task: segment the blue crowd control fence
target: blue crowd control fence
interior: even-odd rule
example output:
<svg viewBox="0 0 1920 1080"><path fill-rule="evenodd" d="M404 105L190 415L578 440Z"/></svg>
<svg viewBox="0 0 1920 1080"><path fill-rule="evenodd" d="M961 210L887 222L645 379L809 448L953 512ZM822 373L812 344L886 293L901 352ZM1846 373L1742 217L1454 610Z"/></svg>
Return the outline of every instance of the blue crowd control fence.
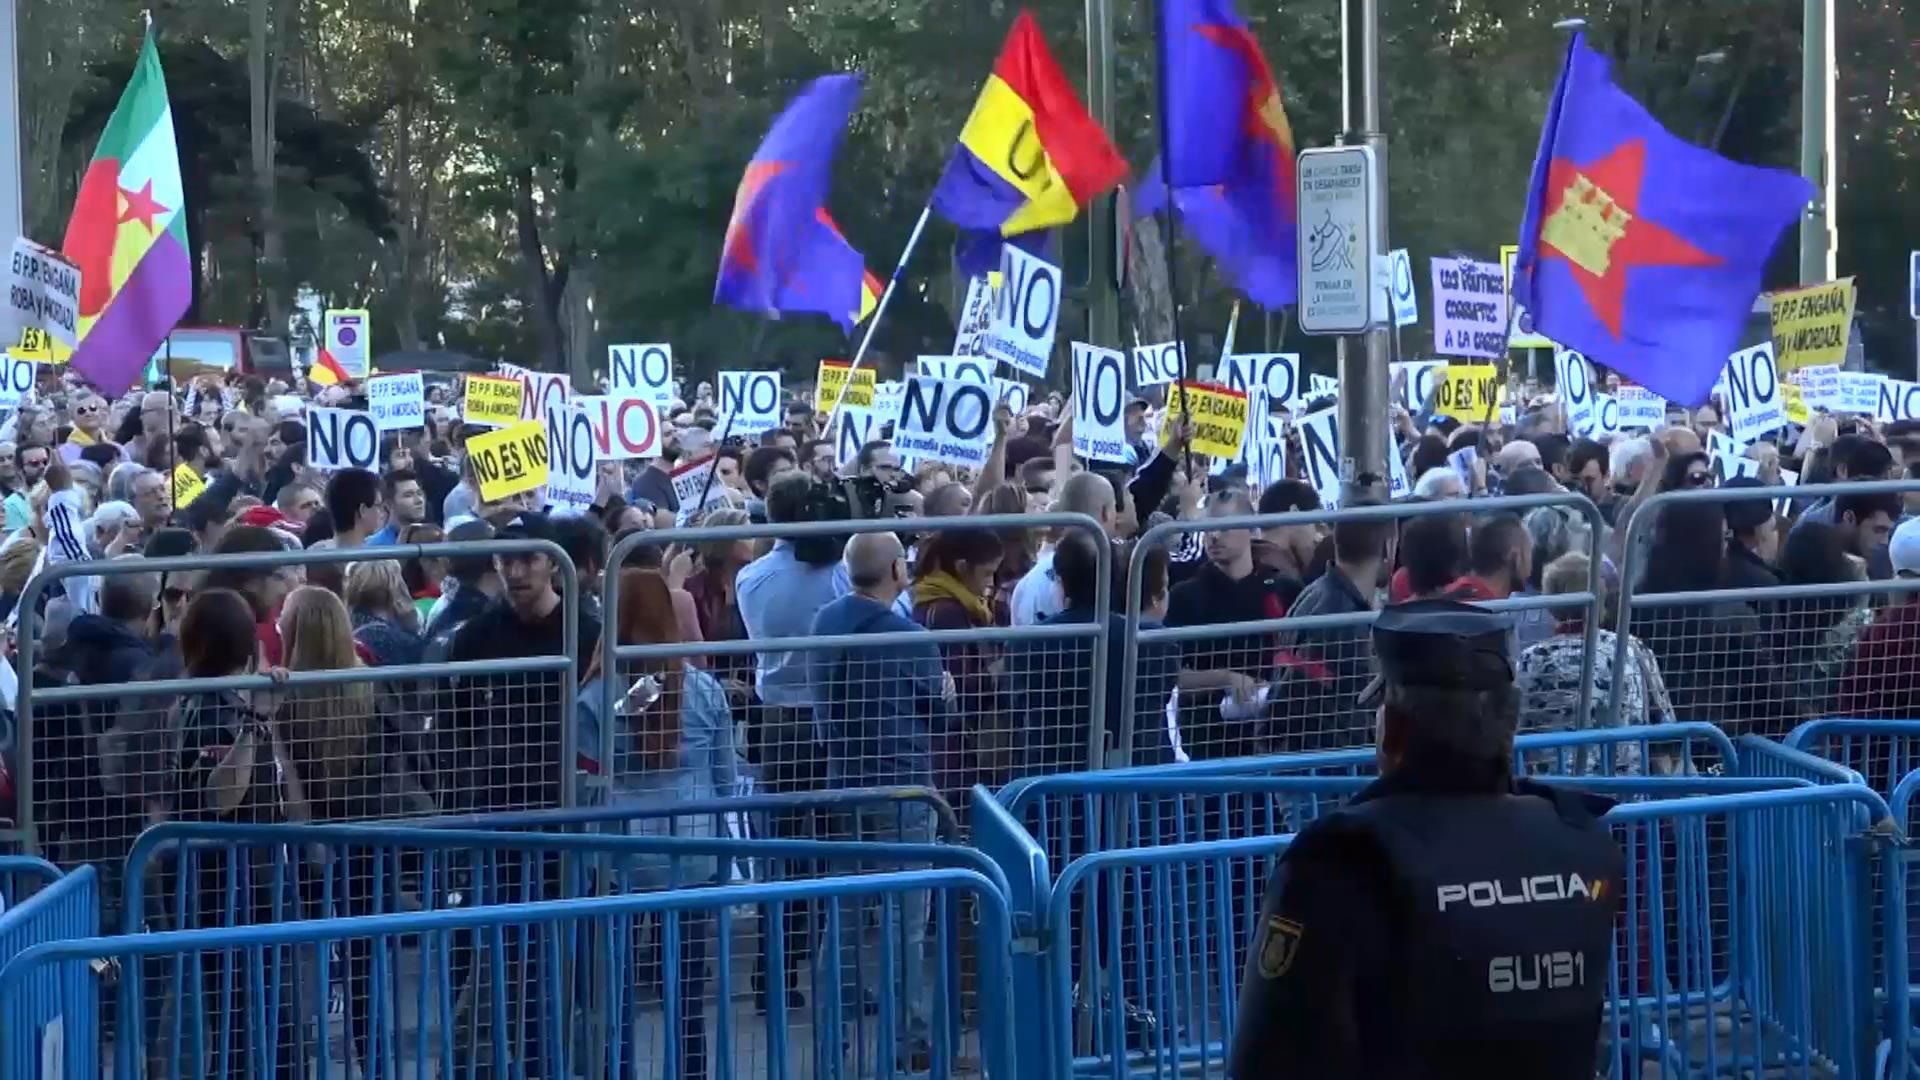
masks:
<svg viewBox="0 0 1920 1080"><path fill-rule="evenodd" d="M865 833L897 832L917 822L931 826L931 841L959 844L962 837L958 816L943 795L928 787L904 786L825 790L810 793L733 795L702 799L658 798L644 801L540 811L447 815L407 820L409 827L475 829L548 833L599 833L700 838L768 838L775 834L770 821L778 815L805 812L823 815L832 822L831 839L874 839Z"/></svg>
<svg viewBox="0 0 1920 1080"><path fill-rule="evenodd" d="M1782 742L1787 746L1842 765L1859 774L1869 786L1890 798L1901 780L1920 767L1920 720L1886 720L1830 718L1810 721L1795 728ZM1911 823L1902 816L1901 823L1909 832Z"/></svg>
<svg viewBox="0 0 1920 1080"><path fill-rule="evenodd" d="M1853 1076L1872 1059L1874 919L1868 872L1890 837L1867 827L1888 817L1885 801L1859 784L1816 783L1804 776L1544 778L1622 799L1606 819L1626 852L1627 871L1597 1072L1624 1079L1652 1067L1665 1076L1763 1075ZM1020 1034L1023 1054L1044 1042L1056 1075L1161 1075L1223 1069L1238 985L1264 882L1287 834L1252 835L1083 852L1057 863L1003 798L992 812L976 811L976 841L1007 870L1017 922L1038 956L1016 958L1020 1013L1048 1017L1046 1031ZM1361 781L1339 777L1200 777L1154 784L1131 780L1149 802L1186 783L1197 797L1213 797L1236 784L1254 801L1270 793L1332 795ZM1059 800L1111 796L1112 806L1125 805L1121 778L1088 775L1026 786ZM1905 949L1903 929L1888 934L1890 945Z"/></svg>
<svg viewBox="0 0 1920 1080"><path fill-rule="evenodd" d="M1885 1030L1888 1040L1886 1067L1880 1075L1895 1078L1920 1077L1920 998L1920 987L1914 983L1914 972L1920 969L1920 956L1915 955L1915 942L1920 940L1920 846L1909 829L1892 853L1884 874L1885 886L1881 899L1884 965L1878 984L1883 988L1885 1000ZM1890 803L1891 814L1895 822L1911 822L1920 810L1920 768L1907 772L1895 785Z"/></svg>
<svg viewBox="0 0 1920 1080"><path fill-rule="evenodd" d="M174 703L187 693L273 694L285 702L288 753L300 768L316 774L339 772L368 779L347 798L322 800L322 784L308 782L322 813L358 819L571 806L575 726L571 720L578 668L578 574L562 548L548 541L508 540L359 549L72 562L51 566L30 580L20 602L17 776L20 812L17 838L27 853L42 855L63 866L93 863L113 874L139 830L169 812L180 769L170 753ZM563 603L562 653L506 660L419 664L292 672L282 685L261 674L218 679L153 678L142 682L106 685L37 684L36 665L42 655L39 604L57 583L75 577L117 578L136 574L166 579L213 573L235 588L268 581L278 592L297 584L304 568L333 567L370 559L479 558L534 553L551 558ZM330 722L367 733L361 740L322 739L313 724L302 723L307 701L323 697Z"/></svg>
<svg viewBox="0 0 1920 1080"><path fill-rule="evenodd" d="M0 980L5 987L0 1000L0 1077L28 1079L49 1076L43 1064L75 1077L99 1077L97 1027L99 1000L94 972L80 965L60 969L30 968L11 981ZM72 873L47 879L37 893L0 913L0 971L8 970L17 958L47 944L96 934L101 918L98 873L91 867L81 867ZM71 1000L76 1014L70 1025L42 1012L45 1001Z"/></svg>
<svg viewBox="0 0 1920 1080"><path fill-rule="evenodd" d="M143 833L129 858L123 930L157 929L215 929L286 921L557 900L605 894L651 892L710 884L750 866L759 882L943 866L972 870L1005 891L1002 871L978 851L953 845L839 841L740 841L697 838L578 835L368 826L234 826L169 823ZM909 905L886 939L842 944L850 996L877 1003L887 988L865 979L879 953L914 959L914 985L939 988L956 1041L975 1024L976 994L963 991L961 959L972 961L981 944L962 919L942 918L943 934L928 938L925 904ZM821 911L752 907L752 886L740 884L740 902L729 926L729 949L752 965L756 985L789 987L815 1001L837 994L819 951L831 940ZM164 1018L183 988L160 971L126 971L119 988L120 1015L145 1017L143 1036L150 1045L169 1046ZM296 981L331 1001L336 1012L358 1019L374 1006L376 986L363 958L348 957L332 985L311 983L312 958L296 962ZM657 930L636 943L639 969L658 980L663 933ZM582 1000L587 1021L605 1030L612 1002ZM787 1008L790 994L753 995L760 1009ZM589 950L569 950L568 957L593 955Z"/></svg>
<svg viewBox="0 0 1920 1080"><path fill-rule="evenodd" d="M27 897L60 877L62 872L50 862L30 856L0 856L0 913L15 906Z"/></svg>
<svg viewBox="0 0 1920 1080"><path fill-rule="evenodd" d="M38 943L0 967L0 995L9 1022L0 1026L0 1075L30 1077L51 1031L59 1031L71 1075L103 1075L93 1057L110 1036L101 1024L96 970L153 966L203 989L173 998L168 1054L125 1035L143 1024L125 1017L112 1037L117 1079L230 1075L330 1075L334 1061L370 1076L719 1076L812 1077L982 1074L1013 1077L1009 923L1001 888L978 871L950 867L794 882L282 923L214 931L186 930ZM728 931L740 903L818 912L825 935L817 955L831 986L851 985L851 963L870 969L881 988L875 1016L851 993L828 993L813 1001L804 1028L776 1006L763 1017L729 1007L737 974ZM903 1012L918 986L886 942L914 910L930 911L943 938L968 911L980 940L981 1023L962 1039L947 995L929 995L926 1042L911 1039ZM339 966L364 965L373 991L366 1013L342 1019L301 980L286 976L305 957L322 986ZM637 972L636 942L647 925L661 929L664 972L656 992ZM583 1021L581 1000L607 1002L607 1023L598 1029ZM870 921L882 947L854 952ZM76 919L66 938L91 926Z"/></svg>

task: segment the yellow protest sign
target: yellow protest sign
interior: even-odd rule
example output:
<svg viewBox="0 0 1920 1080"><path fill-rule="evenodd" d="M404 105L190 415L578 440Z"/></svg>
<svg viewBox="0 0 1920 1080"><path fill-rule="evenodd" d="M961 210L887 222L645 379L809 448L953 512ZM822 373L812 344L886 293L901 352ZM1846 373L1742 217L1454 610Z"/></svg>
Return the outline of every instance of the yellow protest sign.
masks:
<svg viewBox="0 0 1920 1080"><path fill-rule="evenodd" d="M1248 419L1249 403L1246 393L1213 384L1186 382L1184 407L1178 386L1167 387L1168 407L1161 424L1161 444L1166 446L1175 422L1190 412L1193 425L1191 447L1194 452L1219 457L1237 456Z"/></svg>
<svg viewBox="0 0 1920 1080"><path fill-rule="evenodd" d="M1505 388L1495 365L1448 364L1436 384L1435 409L1441 414L1466 423L1485 424L1505 402Z"/></svg>
<svg viewBox="0 0 1920 1080"><path fill-rule="evenodd" d="M1804 389L1797 383L1782 381L1781 386L1783 411L1788 421L1805 426L1810 422L1812 413L1806 401Z"/></svg>
<svg viewBox="0 0 1920 1080"><path fill-rule="evenodd" d="M1836 365L1844 363L1856 300L1853 278L1848 278L1816 286L1769 294L1771 329L1778 371L1782 376L1801 367Z"/></svg>
<svg viewBox="0 0 1920 1080"><path fill-rule="evenodd" d="M27 327L22 330L20 340L5 351L14 359L51 364L65 364L70 358L73 350L62 345L38 327Z"/></svg>
<svg viewBox="0 0 1920 1080"><path fill-rule="evenodd" d="M467 440L466 447L478 480L481 501L490 503L536 488L546 483L548 478L548 452L546 426L543 420L527 420Z"/></svg>
<svg viewBox="0 0 1920 1080"><path fill-rule="evenodd" d="M207 485L205 480L187 464L182 463L177 465L172 475L173 508L180 509L188 506L203 493Z"/></svg>
<svg viewBox="0 0 1920 1080"><path fill-rule="evenodd" d="M465 377L463 419L470 424L500 427L517 424L520 420L525 384L518 378L469 374Z"/></svg>
<svg viewBox="0 0 1920 1080"><path fill-rule="evenodd" d="M847 361L823 360L819 364L814 405L816 412L830 414L841 402L844 393L846 406L858 408L872 408L875 401L876 373L871 367L863 366L856 372ZM848 386L850 373L852 377L852 386Z"/></svg>

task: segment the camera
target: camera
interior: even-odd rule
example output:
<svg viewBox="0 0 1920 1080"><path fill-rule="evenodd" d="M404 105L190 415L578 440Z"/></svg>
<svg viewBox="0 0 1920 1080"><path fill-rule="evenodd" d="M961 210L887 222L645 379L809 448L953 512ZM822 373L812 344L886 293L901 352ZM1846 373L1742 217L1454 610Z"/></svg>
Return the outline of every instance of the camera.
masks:
<svg viewBox="0 0 1920 1080"><path fill-rule="evenodd" d="M808 522L867 520L907 516L911 509L902 497L912 490L912 478L904 477L889 486L876 477L862 476L812 484L800 520ZM810 565L829 565L841 558L846 541L844 536L801 537L793 541L796 558Z"/></svg>

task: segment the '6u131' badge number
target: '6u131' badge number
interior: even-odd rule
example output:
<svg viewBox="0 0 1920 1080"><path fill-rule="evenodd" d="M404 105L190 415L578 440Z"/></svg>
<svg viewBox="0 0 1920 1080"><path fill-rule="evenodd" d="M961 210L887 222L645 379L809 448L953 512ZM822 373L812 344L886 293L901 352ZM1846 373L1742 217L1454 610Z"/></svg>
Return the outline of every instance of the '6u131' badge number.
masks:
<svg viewBox="0 0 1920 1080"><path fill-rule="evenodd" d="M1276 979L1286 974L1296 957L1304 929L1301 924L1279 916L1270 916L1267 921L1266 930L1261 946L1258 961L1260 974L1266 979Z"/></svg>

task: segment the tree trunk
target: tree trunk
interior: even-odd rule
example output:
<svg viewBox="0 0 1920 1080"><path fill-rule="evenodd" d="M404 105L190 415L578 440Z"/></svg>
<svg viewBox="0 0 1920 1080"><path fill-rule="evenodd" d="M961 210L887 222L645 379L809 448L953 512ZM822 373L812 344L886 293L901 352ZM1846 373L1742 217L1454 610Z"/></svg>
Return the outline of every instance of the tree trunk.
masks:
<svg viewBox="0 0 1920 1080"><path fill-rule="evenodd" d="M1128 281L1135 314L1135 329L1143 342L1152 343L1172 340L1174 335L1173 305L1167 278L1165 248L1161 222L1156 218L1137 220L1131 229L1131 242L1128 246Z"/></svg>
<svg viewBox="0 0 1920 1080"><path fill-rule="evenodd" d="M275 118L278 92L278 57L283 46L286 10L294 6L294 0L249 0L250 36L249 58L251 162L255 201L256 289L253 322L273 334L287 333L287 315L285 299L286 271L282 228L277 218L276 195L277 166Z"/></svg>
<svg viewBox="0 0 1920 1080"><path fill-rule="evenodd" d="M521 164L513 173L513 198L516 221L516 239L526 276L529 310L544 369L564 372L567 353L559 303L565 290L567 269L564 262L550 274L541 237L538 205L534 195L534 182L531 166Z"/></svg>

